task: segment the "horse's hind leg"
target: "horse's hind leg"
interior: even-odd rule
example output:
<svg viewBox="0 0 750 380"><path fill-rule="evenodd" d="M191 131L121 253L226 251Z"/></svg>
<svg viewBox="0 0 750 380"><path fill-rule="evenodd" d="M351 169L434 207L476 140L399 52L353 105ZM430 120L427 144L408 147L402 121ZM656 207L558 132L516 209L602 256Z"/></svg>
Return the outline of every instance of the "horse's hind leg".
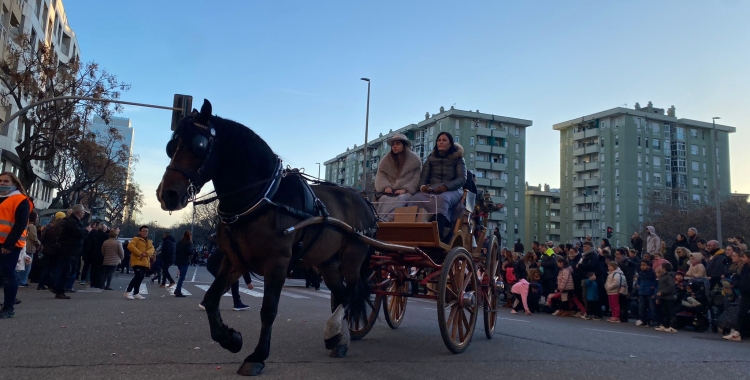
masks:
<svg viewBox="0 0 750 380"><path fill-rule="evenodd" d="M286 278L286 270L288 266L288 260L284 259L285 255L281 254L275 254L270 256L279 258L271 263L271 267L265 270L264 285L264 294L262 306L260 311L261 317L261 333L256 347L253 353L245 358L243 363L237 372L238 374L248 376L255 376L260 375L265 365L265 361L268 357L270 353L270 344L271 340L272 326L277 315L279 301L282 288Z"/></svg>
<svg viewBox="0 0 750 380"><path fill-rule="evenodd" d="M207 317L210 325L211 337L223 347L233 353L239 352L242 347L242 339L241 334L223 323L219 310L219 305L221 298L227 291L234 282L238 280L240 273L232 270L230 259L225 256L214 281L204 296L203 303L207 313Z"/></svg>
<svg viewBox="0 0 750 380"><path fill-rule="evenodd" d="M346 304L345 303L348 299L347 290L343 283L343 279L340 273L340 263L337 259L333 259L321 264L320 268L326 285L331 291L331 302L333 314L328 319L324 333L325 348L331 350L330 357L344 357L348 351L349 338L348 323L344 317Z"/></svg>

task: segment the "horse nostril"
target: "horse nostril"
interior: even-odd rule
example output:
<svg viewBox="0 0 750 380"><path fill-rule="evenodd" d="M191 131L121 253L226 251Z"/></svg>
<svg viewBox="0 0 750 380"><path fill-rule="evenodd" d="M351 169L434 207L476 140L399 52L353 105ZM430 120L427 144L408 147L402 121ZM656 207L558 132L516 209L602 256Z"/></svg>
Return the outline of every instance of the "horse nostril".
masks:
<svg viewBox="0 0 750 380"><path fill-rule="evenodd" d="M169 190L164 192L163 191L162 197L163 195L163 200L165 204L168 208L173 209L177 207L178 205L179 197L177 192L173 190Z"/></svg>

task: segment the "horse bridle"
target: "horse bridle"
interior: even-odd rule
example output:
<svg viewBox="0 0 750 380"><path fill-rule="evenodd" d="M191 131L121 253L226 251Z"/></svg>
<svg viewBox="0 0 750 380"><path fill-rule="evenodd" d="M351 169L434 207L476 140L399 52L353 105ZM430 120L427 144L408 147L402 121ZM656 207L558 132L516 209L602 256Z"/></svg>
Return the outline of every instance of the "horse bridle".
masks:
<svg viewBox="0 0 750 380"><path fill-rule="evenodd" d="M206 176L217 140L216 135L216 130L212 122L210 116L206 125L196 122L192 114L189 120L192 124L194 128L194 133L190 149L195 153L203 156L203 161L196 171L185 169L175 166L170 162L166 169L179 172L187 178L190 183L190 187L194 188L194 194L199 193L203 185L208 182L209 178L203 178ZM167 145L167 154L171 159L176 151L177 147L177 140L180 135L185 132L185 126L181 125L174 133L172 138Z"/></svg>

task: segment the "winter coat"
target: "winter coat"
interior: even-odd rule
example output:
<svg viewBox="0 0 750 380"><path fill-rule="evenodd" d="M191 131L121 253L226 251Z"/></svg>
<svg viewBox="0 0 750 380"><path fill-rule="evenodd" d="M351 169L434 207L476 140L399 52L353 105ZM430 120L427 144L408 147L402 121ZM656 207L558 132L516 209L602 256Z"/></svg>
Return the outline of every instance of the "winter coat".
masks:
<svg viewBox="0 0 750 380"><path fill-rule="evenodd" d="M706 276L710 278L715 279L720 278L722 274L724 274L728 265L728 259L725 254L723 249L719 249L711 252L711 257L706 268Z"/></svg>
<svg viewBox="0 0 750 380"><path fill-rule="evenodd" d="M396 163L390 153L384 155L379 164L375 178L375 190L382 193L386 188L390 188L394 191L403 189L409 194L413 194L417 192L419 188L420 175L422 170L422 164L420 158L413 152L409 149L405 149L403 153L406 157L402 168L399 173Z"/></svg>
<svg viewBox="0 0 750 380"><path fill-rule="evenodd" d="M83 252L84 245L87 232L79 219L74 215L70 215L62 220L60 235L57 246L59 254L72 257L81 256Z"/></svg>
<svg viewBox="0 0 750 380"><path fill-rule="evenodd" d="M33 256L33 254L37 252L37 248L42 246L42 244L38 237L36 225L32 224L28 224L27 229L27 235L26 240L27 238L26 250L27 254Z"/></svg>
<svg viewBox="0 0 750 380"><path fill-rule="evenodd" d="M569 267L565 267L560 269L557 277L557 290L562 291L569 291L574 289L573 270Z"/></svg>
<svg viewBox="0 0 750 380"><path fill-rule="evenodd" d="M86 254L85 259L91 261L92 263L99 264L103 262L102 247L103 243L108 239L108 234L103 231L99 230L94 230L89 233L86 243L86 248L87 250Z"/></svg>
<svg viewBox="0 0 750 380"><path fill-rule="evenodd" d="M121 242L115 238L110 238L103 242L101 248L101 252L103 256L103 260L102 265L109 266L116 266L120 264L124 258L124 252Z"/></svg>
<svg viewBox="0 0 750 380"><path fill-rule="evenodd" d="M176 243L175 238L169 235L163 239L161 251L161 255L162 263L165 268L171 266L175 261Z"/></svg>
<svg viewBox="0 0 750 380"><path fill-rule="evenodd" d="M656 253L661 253L661 239L656 235L655 230L653 226L646 226L650 234L647 238L646 245L646 252L653 256Z"/></svg>
<svg viewBox="0 0 750 380"><path fill-rule="evenodd" d="M631 238L631 244L632 248L636 250L638 252L638 256L642 255L643 251L643 239L639 236L636 238Z"/></svg>
<svg viewBox="0 0 750 380"><path fill-rule="evenodd" d="M528 278L528 274L526 265L523 260L519 259L514 263L515 275L517 280L523 279L527 279Z"/></svg>
<svg viewBox="0 0 750 380"><path fill-rule="evenodd" d="M150 257L153 256L155 251L151 239L144 239L139 236L137 236L132 239L128 245L128 249L131 253L130 262L131 267L140 266L148 268L150 267ZM145 256L141 258L141 254L145 254Z"/></svg>
<svg viewBox="0 0 750 380"><path fill-rule="evenodd" d="M193 253L193 246L192 241L186 240L181 240L176 244L176 248L175 259L174 264L178 266L189 265L191 257Z"/></svg>
<svg viewBox="0 0 750 380"><path fill-rule="evenodd" d="M520 279L516 284L511 287L511 292L520 296L525 311L530 312L528 305L528 299L527 301L529 290L529 283L524 279Z"/></svg>
<svg viewBox="0 0 750 380"><path fill-rule="evenodd" d="M584 274L588 272L592 272L596 274L598 278L602 277L606 271L603 269L601 260L600 259L597 250L593 248L589 250L584 252L581 261L578 266L578 267Z"/></svg>
<svg viewBox="0 0 750 380"><path fill-rule="evenodd" d="M589 301L597 301L599 300L599 296L598 285L596 281L591 279L587 279L585 280L586 292L586 300Z"/></svg>
<svg viewBox="0 0 750 380"><path fill-rule="evenodd" d="M620 268L618 267L615 271L608 273L607 279L605 283L605 289L608 295L617 294L619 293L622 286L627 286L627 282L624 274Z"/></svg>
<svg viewBox="0 0 750 380"><path fill-rule="evenodd" d="M42 237L41 241L43 246L43 253L45 257L54 257L58 253L58 249L57 245L59 236L62 230L62 226L64 219L58 219L51 223L45 227Z"/></svg>
<svg viewBox="0 0 750 380"><path fill-rule="evenodd" d="M744 265L739 274L738 279L736 283L739 291L742 297L747 299L750 295L750 265Z"/></svg>
<svg viewBox="0 0 750 380"><path fill-rule="evenodd" d="M514 245L514 252L517 252L523 254L524 252L524 246L522 243L518 242L517 241Z"/></svg>
<svg viewBox="0 0 750 380"><path fill-rule="evenodd" d="M664 258L668 260L672 264L673 268L677 268L679 263L678 259L676 252L677 248L682 247L689 248L689 244L687 238L683 234L679 234L683 237L683 240L677 240L673 243L668 252Z"/></svg>
<svg viewBox="0 0 750 380"><path fill-rule="evenodd" d="M706 276L706 270L703 264L699 263L695 265L691 264L688 270L685 274L686 279L687 278L705 278Z"/></svg>
<svg viewBox="0 0 750 380"><path fill-rule="evenodd" d="M700 238L696 233L696 235L692 237L688 237L688 247L691 252L701 252L700 248L698 246L698 240L700 240Z"/></svg>
<svg viewBox="0 0 750 380"><path fill-rule="evenodd" d="M428 157L422 168L419 183L421 185L428 185L434 189L437 189L442 186L446 186L446 191L451 191L459 189L464 185L467 179L467 172L464 157L463 159L464 151L460 144L454 143L456 151L445 156L434 150Z"/></svg>
<svg viewBox="0 0 750 380"><path fill-rule="evenodd" d="M618 262L618 266L622 273L624 274L629 291L633 289L633 280L637 269L637 265L633 261L626 257L622 257Z"/></svg>
<svg viewBox="0 0 750 380"><path fill-rule="evenodd" d="M657 283L657 279L655 273L650 267L647 271L639 270L638 275L638 279L636 284L639 296L653 296L656 292Z"/></svg>
<svg viewBox="0 0 750 380"><path fill-rule="evenodd" d="M541 254L541 266L544 272L542 278L545 280L551 280L557 278L558 273L558 269L556 261L556 257L552 248L548 248L545 252Z"/></svg>
<svg viewBox="0 0 750 380"><path fill-rule="evenodd" d="M658 291L656 291L662 295L656 297L659 299L667 301L673 301L676 299L675 292L675 284L674 277L669 273L663 273L658 279Z"/></svg>

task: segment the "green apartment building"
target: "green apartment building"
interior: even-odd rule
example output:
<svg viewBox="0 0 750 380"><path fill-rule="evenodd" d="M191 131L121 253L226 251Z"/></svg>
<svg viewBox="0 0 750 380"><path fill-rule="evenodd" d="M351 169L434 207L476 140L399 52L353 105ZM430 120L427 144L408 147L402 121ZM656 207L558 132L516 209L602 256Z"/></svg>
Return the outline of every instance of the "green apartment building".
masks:
<svg viewBox="0 0 750 380"><path fill-rule="evenodd" d="M711 154L711 142L712 122L676 118L674 105L664 115L664 109L654 108L650 101L647 107L640 107L636 102L635 109L615 108L553 125L553 129L560 131L560 170L561 240L566 242L590 235L595 239L605 237L607 225L613 228L612 246L629 245L629 237L635 231L644 231L643 223L649 213L649 201L669 202L686 207L689 203L704 204L714 201L717 174L719 179L719 195L723 198L730 196L729 135L737 130L733 127L716 124L717 142L716 154Z"/></svg>
<svg viewBox="0 0 750 380"><path fill-rule="evenodd" d="M490 213L488 228L499 227L505 244L518 238L524 238L524 226L525 204L524 200L526 128L532 126L532 121L471 111L458 110L453 108L446 110L441 107L440 112L432 115L426 114L424 120L381 135L367 143L367 160L364 159L362 146L355 145L325 162L325 180L342 185L361 189L364 170L368 170L368 189L372 188L377 167L382 156L390 151L390 147L386 144L386 139L395 133L403 133L410 139L413 151L424 161L433 149L437 135L442 131L452 133L455 141L464 147L467 169L477 176L476 185L480 191L485 191L492 195L494 203L506 205L501 211Z"/></svg>
<svg viewBox="0 0 750 380"><path fill-rule="evenodd" d="M551 189L548 184L536 186L530 186L526 182L525 191L525 234L522 241L526 247L531 247L531 242L536 241L543 243L547 241L552 241L558 245L561 240L561 220L560 189Z"/></svg>

